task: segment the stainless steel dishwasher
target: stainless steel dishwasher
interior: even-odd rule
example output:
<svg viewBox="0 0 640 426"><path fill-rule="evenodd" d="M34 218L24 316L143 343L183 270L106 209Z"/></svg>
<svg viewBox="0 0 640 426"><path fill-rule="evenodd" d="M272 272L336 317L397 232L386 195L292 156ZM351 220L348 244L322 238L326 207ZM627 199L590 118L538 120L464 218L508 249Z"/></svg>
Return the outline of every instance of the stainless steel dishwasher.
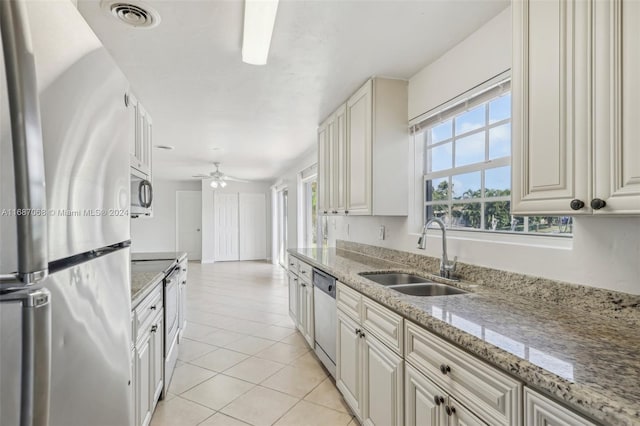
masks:
<svg viewBox="0 0 640 426"><path fill-rule="evenodd" d="M336 361L336 329L337 325L336 290L336 279L320 270L313 269L314 301L315 349L316 354L321 361L335 379Z"/></svg>

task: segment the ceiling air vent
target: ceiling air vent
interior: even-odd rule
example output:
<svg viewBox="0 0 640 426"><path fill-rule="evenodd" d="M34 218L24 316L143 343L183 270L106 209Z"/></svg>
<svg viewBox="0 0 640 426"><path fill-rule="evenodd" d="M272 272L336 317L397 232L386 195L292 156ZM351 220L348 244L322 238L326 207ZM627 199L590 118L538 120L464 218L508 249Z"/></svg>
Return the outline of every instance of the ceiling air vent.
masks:
<svg viewBox="0 0 640 426"><path fill-rule="evenodd" d="M160 22L160 18L159 14L148 6L138 2L111 1L103 1L101 6L105 9L117 19L127 25L137 28L151 28L157 26Z"/></svg>

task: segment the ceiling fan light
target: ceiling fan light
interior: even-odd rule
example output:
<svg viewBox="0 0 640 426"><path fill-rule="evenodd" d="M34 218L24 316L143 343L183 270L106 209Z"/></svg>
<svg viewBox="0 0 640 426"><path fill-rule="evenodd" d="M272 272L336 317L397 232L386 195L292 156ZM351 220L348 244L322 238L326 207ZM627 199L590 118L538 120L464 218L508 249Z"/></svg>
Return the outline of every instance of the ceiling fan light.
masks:
<svg viewBox="0 0 640 426"><path fill-rule="evenodd" d="M215 189L216 188L218 187L218 182L214 180L214 182L213 180L210 184L211 187Z"/></svg>
<svg viewBox="0 0 640 426"><path fill-rule="evenodd" d="M245 0L245 9L243 35L242 58L243 62L254 65L266 65L278 6L278 0Z"/></svg>
<svg viewBox="0 0 640 426"><path fill-rule="evenodd" d="M220 182L220 186L223 188L227 186L227 184L224 180Z"/></svg>

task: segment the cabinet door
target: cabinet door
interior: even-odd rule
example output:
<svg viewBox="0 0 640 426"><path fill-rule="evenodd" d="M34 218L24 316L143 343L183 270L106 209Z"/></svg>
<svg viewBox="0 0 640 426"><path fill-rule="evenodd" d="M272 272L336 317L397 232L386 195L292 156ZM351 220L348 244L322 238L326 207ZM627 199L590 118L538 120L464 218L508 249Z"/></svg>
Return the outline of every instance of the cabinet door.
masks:
<svg viewBox="0 0 640 426"><path fill-rule="evenodd" d="M360 329L359 325L338 309L337 316L336 381L336 385L355 415L360 419L361 413L362 380L361 375L361 340L356 330Z"/></svg>
<svg viewBox="0 0 640 426"><path fill-rule="evenodd" d="M361 338L364 343L363 348L362 366L363 382L363 394L362 417L364 425L393 426L403 426L404 406L403 370L404 361L369 332L365 332Z"/></svg>
<svg viewBox="0 0 640 426"><path fill-rule="evenodd" d="M568 410L539 393L535 392L528 388L524 389L524 398L525 426L549 425L558 426L595 426L595 424Z"/></svg>
<svg viewBox="0 0 640 426"><path fill-rule="evenodd" d="M150 148L148 144L150 141L148 135L149 128L148 123L148 116L142 105L138 104L138 129L136 145L137 143L137 163L136 168L147 175L149 175L149 164Z"/></svg>
<svg viewBox="0 0 640 426"><path fill-rule="evenodd" d="M486 426L486 424L477 417L470 411L454 399L450 397L448 403L448 407L445 407L445 411L448 408L447 414L448 412L450 417L449 426Z"/></svg>
<svg viewBox="0 0 640 426"><path fill-rule="evenodd" d="M593 211L597 214L640 214L640 143L638 137L640 133L640 106L638 102L640 95L640 40L638 29L640 22L640 3L634 0L595 2L595 43L596 57L594 61L596 82L595 109L595 142L594 161L595 173L593 197L606 201L606 207Z"/></svg>
<svg viewBox="0 0 640 426"><path fill-rule="evenodd" d="M325 170L327 177L326 181L328 186L328 190L326 195L326 199L328 203L328 214L337 214L337 200L335 192L336 178L335 174L336 168L336 164L335 159L337 151L336 142L336 136L335 115L332 115L327 121L327 135L326 150L327 160Z"/></svg>
<svg viewBox="0 0 640 426"><path fill-rule="evenodd" d="M329 141L327 125L325 123L320 126L318 133L318 212L321 214L328 214L330 207L329 192L330 194L329 183L329 175L328 171L329 167L329 160L328 156L329 146L328 148Z"/></svg>
<svg viewBox="0 0 640 426"><path fill-rule="evenodd" d="M129 142L129 149L131 161L131 164L136 164L133 162L137 161L139 155L138 152L138 103L136 98L131 94L127 94L127 105L129 117L129 128L131 131Z"/></svg>
<svg viewBox="0 0 640 426"><path fill-rule="evenodd" d="M447 424L447 420L444 408L447 397L446 393L440 389L412 366L406 362L405 367L405 421L407 426L438 426Z"/></svg>
<svg viewBox="0 0 640 426"><path fill-rule="evenodd" d="M137 426L147 426L151 418L151 396L152 390L150 387L152 373L151 372L151 354L152 350L150 344L151 336L147 335L143 342L139 346L136 351L136 399L137 405L136 409L137 415Z"/></svg>
<svg viewBox="0 0 640 426"><path fill-rule="evenodd" d="M352 215L370 215L372 204L372 81L370 80L361 88L346 103L347 123L347 190L346 213Z"/></svg>
<svg viewBox="0 0 640 426"><path fill-rule="evenodd" d="M143 164L147 171L149 176L151 176L152 166L153 141L152 134L153 124L152 123L151 118L147 112L145 118L145 128L143 146Z"/></svg>
<svg viewBox="0 0 640 426"><path fill-rule="evenodd" d="M130 425L132 426L136 425L137 413L136 387L137 383L136 378L136 367L135 369L137 359L136 354L135 347L131 351L130 376L131 380L129 384L130 398L131 404L130 421Z"/></svg>
<svg viewBox="0 0 640 426"><path fill-rule="evenodd" d="M312 285L301 282L302 287L304 292L304 298L303 302L305 306L305 323L304 330L303 334L309 345L313 348L314 346L315 331L314 328L315 323L314 314L314 294Z"/></svg>
<svg viewBox="0 0 640 426"><path fill-rule="evenodd" d="M301 284L303 284L297 276L295 279L297 284L298 292L298 320L297 325L299 330L304 336L306 331L308 320L307 312L306 295L306 287Z"/></svg>
<svg viewBox="0 0 640 426"><path fill-rule="evenodd" d="M160 397L163 387L163 371L164 361L163 340L164 334L163 319L163 315L160 315L151 329L151 338L150 342L151 352L151 374L149 386L151 391L150 394L151 399L150 404L151 410Z"/></svg>
<svg viewBox="0 0 640 426"><path fill-rule="evenodd" d="M592 90L591 65L592 61L591 36L591 1L571 0L522 0L513 3L512 132L512 213L521 215L554 214L579 214L590 213L590 152L592 144L591 120ZM574 211L570 206L574 198L584 202L586 206Z"/></svg>
<svg viewBox="0 0 640 426"><path fill-rule="evenodd" d="M332 188L332 194L334 198L334 204L338 213L344 213L346 209L346 145L346 104L343 104L336 110L335 115L334 137L333 146L335 147L334 151L332 176L334 177L334 184Z"/></svg>
<svg viewBox="0 0 640 426"><path fill-rule="evenodd" d="M294 323L294 324L298 324L298 307L299 303L298 288L297 277L291 271L288 275L289 295L289 314Z"/></svg>

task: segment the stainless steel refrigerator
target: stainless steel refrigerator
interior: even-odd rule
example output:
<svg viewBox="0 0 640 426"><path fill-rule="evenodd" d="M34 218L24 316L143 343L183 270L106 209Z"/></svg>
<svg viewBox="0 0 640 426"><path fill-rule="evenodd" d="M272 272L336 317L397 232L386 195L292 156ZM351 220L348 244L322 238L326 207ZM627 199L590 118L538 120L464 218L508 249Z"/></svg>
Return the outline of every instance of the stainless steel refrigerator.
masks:
<svg viewBox="0 0 640 426"><path fill-rule="evenodd" d="M0 25L2 41L0 60L0 423L4 426L22 425L82 426L131 424L131 324L129 231L129 143L135 131L128 119L125 97L128 86L127 80L71 2L67 0L0 0Z"/></svg>

